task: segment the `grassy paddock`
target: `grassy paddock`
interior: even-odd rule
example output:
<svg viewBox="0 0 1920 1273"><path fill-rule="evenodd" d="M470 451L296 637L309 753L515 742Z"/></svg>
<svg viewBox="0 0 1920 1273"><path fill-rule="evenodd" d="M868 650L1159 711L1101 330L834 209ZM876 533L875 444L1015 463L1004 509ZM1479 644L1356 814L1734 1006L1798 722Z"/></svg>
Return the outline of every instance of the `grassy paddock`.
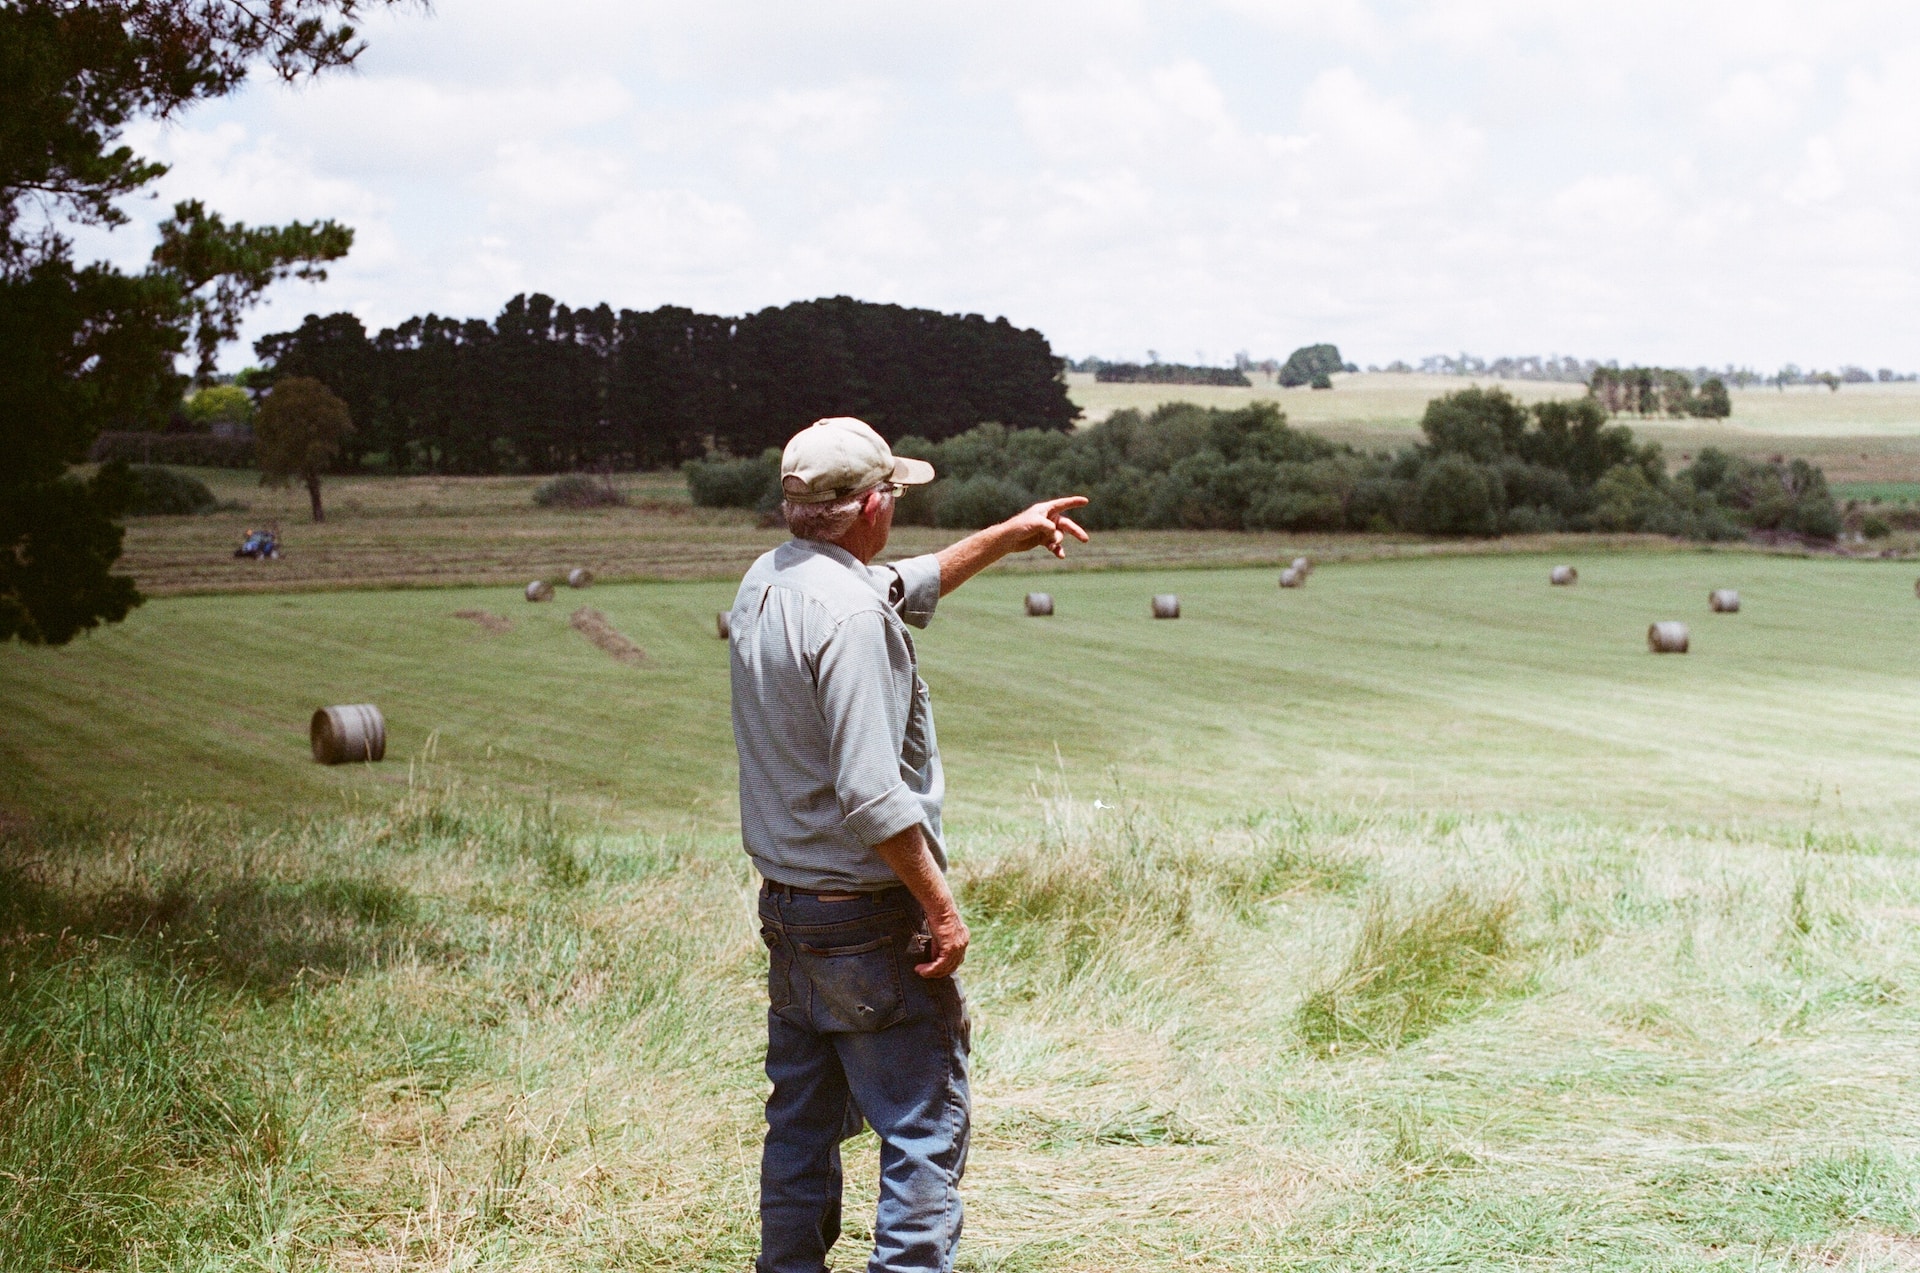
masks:
<svg viewBox="0 0 1920 1273"><path fill-rule="evenodd" d="M976 1016L977 1137L969 1175L965 1270L1909 1267L1920 1242L1919 860L1909 852L1808 851L1674 826L1624 830L1575 818L1398 814L1282 805L1186 814L1121 792L1046 782L1023 812L958 838L956 875L977 934L967 980ZM472 790L423 783L379 809L252 821L175 810L14 830L0 840L1 993L0 1268L740 1270L752 1252L762 968L742 859L724 837L612 833ZM875 1148L869 1135L850 1144L849 1260L869 1233Z"/></svg>
<svg viewBox="0 0 1920 1273"><path fill-rule="evenodd" d="M919 643L963 820L1022 806L1036 766L1117 779L1161 798L1244 806L1278 799L1408 809L1543 811L1618 820L1696 818L1722 825L1810 825L1848 834L1895 834L1908 824L1920 699L1913 650L1920 614L1909 565L1697 553L1565 557L1582 573L1575 589L1547 587L1548 557L1469 558L1324 566L1300 591L1278 590L1272 571L1123 572L984 577L949 599ZM732 826L734 789L725 646L713 637L713 614L731 603L730 583L606 586L532 606L507 587L155 600L125 623L60 649L0 648L0 806L28 810L186 798L265 811L336 809L389 798L411 761L435 756L484 786L557 797L618 821L693 818L718 832ZM305 722L322 703L378 702L390 722L389 762L330 770L308 760ZM618 664L567 625L570 611L586 602L647 653L638 666ZM1693 654L1663 658L1645 653L1645 626L1672 617L1692 624ZM1055 595L1055 618L1024 618L1019 597L1034 586ZM1717 586L1741 590L1740 615L1710 615L1705 594ZM1178 622L1149 620L1148 597L1163 591L1182 596ZM493 632L460 611L498 615L511 628Z"/></svg>
<svg viewBox="0 0 1920 1273"><path fill-rule="evenodd" d="M1035 577L987 575L950 599L918 643L948 756L953 873L977 937L966 980L976 1010L978 1133L966 1191L968 1273L1216 1268L1904 1269L1920 1257L1920 870L1910 798L1919 755L1911 566L1703 552L1574 556L1579 586L1548 588L1545 556L1332 564L1285 593L1267 569L1043 574L1058 614L1029 621L1018 602ZM166 599L65 650L0 649L0 1270L741 1270L752 1250L763 963L734 829L724 647L708 626L729 584L603 587L532 607L507 588ZM388 710L390 762L329 770L306 759L304 722L316 704L374 700ZM869 1233L875 1147L850 1144L847 1265ZM648 656L618 664L566 624L586 601ZM1648 620L1689 620L1693 654L1646 655ZM1740 588L1742 614L1707 614L1712 586ZM1147 619L1149 595L1180 593L1180 621Z"/></svg>

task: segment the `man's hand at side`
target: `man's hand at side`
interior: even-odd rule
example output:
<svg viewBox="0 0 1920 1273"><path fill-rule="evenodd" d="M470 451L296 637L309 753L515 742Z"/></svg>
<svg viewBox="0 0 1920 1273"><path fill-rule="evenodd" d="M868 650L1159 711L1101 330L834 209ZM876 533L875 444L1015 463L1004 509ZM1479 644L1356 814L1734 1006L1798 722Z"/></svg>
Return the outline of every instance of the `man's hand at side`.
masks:
<svg viewBox="0 0 1920 1273"><path fill-rule="evenodd" d="M915 966L915 970L921 977L931 979L949 976L962 964L969 941L969 931L961 918L945 878L933 858L920 826L916 825L874 846L876 852L914 896L924 910L932 940L929 962Z"/></svg>
<svg viewBox="0 0 1920 1273"><path fill-rule="evenodd" d="M940 591L944 597L987 566L1007 555L1043 546L1056 557L1065 558L1065 542L1067 534L1087 543L1089 534L1065 513L1089 503L1085 496L1072 496L1043 501L998 524L983 529L937 553L941 568Z"/></svg>

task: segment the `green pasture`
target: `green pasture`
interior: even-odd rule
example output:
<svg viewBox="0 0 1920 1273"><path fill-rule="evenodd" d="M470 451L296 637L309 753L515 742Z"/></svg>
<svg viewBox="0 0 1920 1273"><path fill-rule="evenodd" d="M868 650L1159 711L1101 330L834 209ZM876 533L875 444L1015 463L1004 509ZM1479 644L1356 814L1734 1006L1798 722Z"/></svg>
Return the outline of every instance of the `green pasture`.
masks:
<svg viewBox="0 0 1920 1273"><path fill-rule="evenodd" d="M1300 591L1280 591L1270 570L988 575L947 600L918 643L950 769L956 828L1026 806L1036 773L1063 771L1085 790L1105 783L1180 801L1571 813L1604 818L1891 826L1908 815L1920 749L1920 610L1908 565L1715 553L1577 556L1578 587L1549 588L1546 559L1485 557L1322 567ZM184 798L264 812L337 809L406 783L408 763L430 757L476 783L578 803L627 822L728 825L735 800L724 643L713 637L713 614L731 603L729 583L605 586L532 606L506 587L161 599L66 649L0 649L0 803L26 811ZM304 726L317 705L375 701L391 727L387 764L328 770L309 761ZM567 626L571 610L591 604L648 653L638 668L615 663ZM1647 654L1644 628L1660 618L1689 622L1694 646L1686 657ZM1030 588L1054 593L1054 618L1025 618L1020 595ZM1150 620L1147 601L1161 591L1181 596L1179 621ZM1740 614L1709 614L1708 590L1738 588ZM511 621L511 631L491 634L456 611L485 610Z"/></svg>
<svg viewBox="0 0 1920 1273"><path fill-rule="evenodd" d="M1623 1273L1913 1269L1920 1249L1920 856L1914 844L1920 611L1909 565L1703 551L1329 564L1284 593L1269 569L987 574L950 599L918 642L948 762L953 882L975 937L963 974L973 1013L975 1125L959 1273L1126 1273L1504 1269ZM65 649L0 648L0 1271L739 1273L754 1257L765 956L751 922L753 882L735 837L725 649L710 627L730 584L603 586L532 606L507 587L166 598ZM387 763L329 770L309 761L303 727L316 704L374 700L392 725ZM848 1143L846 1234L833 1267L860 1267L870 1235L877 1151L870 1133ZM617 664L567 625L585 603L647 651L642 665ZM1688 656L1646 654L1644 626L1665 617L1693 626ZM1709 587L1740 589L1739 615L1708 614ZM1056 617L1025 618L1026 590L1051 591ZM1148 618L1154 592L1179 594L1180 620ZM1579 567L1577 587L1547 585L1556 560ZM457 610L511 620L492 633Z"/></svg>

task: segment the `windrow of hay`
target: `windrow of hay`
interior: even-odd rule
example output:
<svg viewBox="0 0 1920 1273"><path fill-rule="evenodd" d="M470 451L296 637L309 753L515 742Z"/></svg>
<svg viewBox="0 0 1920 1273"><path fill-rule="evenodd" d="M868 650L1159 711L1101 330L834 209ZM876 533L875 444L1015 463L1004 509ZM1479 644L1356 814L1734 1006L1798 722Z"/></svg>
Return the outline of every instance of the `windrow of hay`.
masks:
<svg viewBox="0 0 1920 1273"><path fill-rule="evenodd" d="M638 665L646 660L646 652L611 625L604 614L596 609L583 606L573 612L569 620L569 625L617 662L629 665Z"/></svg>
<svg viewBox="0 0 1920 1273"><path fill-rule="evenodd" d="M997 985L1022 997L1038 996L1084 981L1150 991L1184 984L1206 967L1225 925L1251 920L1263 904L1290 895L1351 889L1366 874L1363 863L1317 849L1310 841L1243 824L1199 832L1125 801L1117 808L1075 806L1070 816L1051 818L1048 833L969 858L955 870L962 908L984 933L985 961Z"/></svg>
<svg viewBox="0 0 1920 1273"><path fill-rule="evenodd" d="M506 617L481 609L463 609L454 612L454 617L469 620L486 632L493 635L502 635L512 631L512 622Z"/></svg>
<svg viewBox="0 0 1920 1273"><path fill-rule="evenodd" d="M1345 1047L1390 1050L1426 1034L1439 1025L1474 1012L1519 985L1524 971L1512 935L1518 898L1510 891L1487 895L1460 884L1427 901L1407 901L1382 893L1371 900L1356 941L1339 971L1310 993L1296 1014L1299 1033L1312 1047L1331 1054Z"/></svg>

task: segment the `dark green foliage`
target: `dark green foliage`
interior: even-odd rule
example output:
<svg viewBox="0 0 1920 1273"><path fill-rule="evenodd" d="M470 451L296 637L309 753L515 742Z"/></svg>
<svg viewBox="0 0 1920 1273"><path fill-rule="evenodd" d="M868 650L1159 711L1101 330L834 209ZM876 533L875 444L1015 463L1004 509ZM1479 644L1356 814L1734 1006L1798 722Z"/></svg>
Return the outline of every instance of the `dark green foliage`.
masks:
<svg viewBox="0 0 1920 1273"><path fill-rule="evenodd" d="M1888 538L1891 534L1892 529L1889 523L1883 518L1877 515L1868 515L1863 520L1861 530L1862 535L1868 540L1878 540Z"/></svg>
<svg viewBox="0 0 1920 1273"><path fill-rule="evenodd" d="M1285 387L1298 387L1311 384L1318 378L1325 378L1346 369L1336 346L1328 343L1297 348L1288 358L1278 373L1278 383Z"/></svg>
<svg viewBox="0 0 1920 1273"><path fill-rule="evenodd" d="M537 506L579 509L623 506L629 503L624 493L607 478L584 474L567 474L550 479L535 490L532 499Z"/></svg>
<svg viewBox="0 0 1920 1273"><path fill-rule="evenodd" d="M320 480L340 451L343 441L354 432L346 404L318 381L307 377L291 377L278 382L257 414L256 437L263 484L285 486L297 479L308 490L313 522L324 521Z"/></svg>
<svg viewBox="0 0 1920 1273"><path fill-rule="evenodd" d="M132 492L126 513L132 516L171 515L191 515L212 511L217 505L216 498L203 482L189 475L177 473L165 467L140 465L129 468Z"/></svg>
<svg viewBox="0 0 1920 1273"><path fill-rule="evenodd" d="M309 316L298 330L269 336L255 344L274 376L303 375L321 380L348 403L360 430L345 452L349 465L377 453L397 469L455 472L552 471L611 466L651 467L700 459L712 452L754 456L824 415L857 414L891 440L910 433L944 439L991 419L1025 429L1066 430L1079 413L1066 395L1062 366L1040 333L976 315L950 315L834 297L728 319L671 306L648 312L568 308L543 295L513 297L493 322L424 316L370 337L352 315Z"/></svg>
<svg viewBox="0 0 1920 1273"><path fill-rule="evenodd" d="M737 460L719 459L689 461L684 467L693 502L701 506L752 508L770 511L781 499L779 482L781 451L770 448L757 457Z"/></svg>
<svg viewBox="0 0 1920 1273"><path fill-rule="evenodd" d="M940 480L902 496L895 522L969 529L991 524L1040 499L1082 493L1092 502L1076 517L1090 529L1152 528L1390 532L1469 536L1593 530L1659 533L1705 540L1736 538L1752 529L1827 538L1838 531L1838 515L1818 470L1804 463L1745 470L1717 485L1731 459L1709 449L1694 468L1670 481L1659 446L1639 443L1593 399L1550 401L1526 407L1502 390L1472 388L1430 401L1422 421L1424 442L1393 455L1369 455L1292 428L1272 403L1230 411L1169 403L1148 414L1123 409L1098 425L1067 433L984 425L941 442L903 438L895 450L933 463ZM770 508L777 500L777 451L753 461L704 461L687 467L696 503Z"/></svg>
<svg viewBox="0 0 1920 1273"><path fill-rule="evenodd" d="M1696 393L1690 414L1702 418L1728 418L1731 414L1731 399L1725 384L1719 377L1703 380Z"/></svg>
<svg viewBox="0 0 1920 1273"><path fill-rule="evenodd" d="M938 526L965 529L976 529L1007 519L1035 501L1027 489L1005 478L983 473L955 481L947 487L935 510L935 521Z"/></svg>
<svg viewBox="0 0 1920 1273"><path fill-rule="evenodd" d="M1102 363L1095 372L1096 381L1104 383L1135 383L1250 387L1251 382L1241 369L1166 363L1137 364L1131 363Z"/></svg>
<svg viewBox="0 0 1920 1273"><path fill-rule="evenodd" d="M1756 461L1710 447L1702 449L1693 464L1676 475L1675 487L1697 495L1703 504L1724 511L1725 515L1744 529L1792 534L1818 540L1834 539L1842 529L1842 518L1821 470L1803 459Z"/></svg>
<svg viewBox="0 0 1920 1273"><path fill-rule="evenodd" d="M130 578L109 573L120 552L124 531L117 523L131 497L131 479L123 462L105 465L88 481L65 475L39 482L0 482L0 640L18 638L29 643L63 644L100 622L118 622L142 600Z"/></svg>
<svg viewBox="0 0 1920 1273"><path fill-rule="evenodd" d="M1317 390L1331 390L1333 386L1330 375L1324 372L1315 374L1310 383L1311 388Z"/></svg>
<svg viewBox="0 0 1920 1273"><path fill-rule="evenodd" d="M1443 454L1422 466L1415 490L1413 528L1429 534L1489 536L1497 531L1500 519L1493 488L1486 468L1461 455Z"/></svg>
<svg viewBox="0 0 1920 1273"><path fill-rule="evenodd" d="M19 0L0 7L0 636L61 642L100 622L120 619L138 599L130 580L110 574L121 540L113 521L122 505L97 482L84 485L64 477L106 425L156 426L179 402L182 382L172 363L191 341L205 373L220 342L234 334L241 311L277 278L319 276L322 263L345 253L352 232L330 222L262 229L228 223L193 200L176 205L145 272L131 276L105 265L75 267L66 225L114 227L128 220L116 205L166 172L121 143L129 124L174 116L196 101L231 94L260 60L288 79L351 63L360 47L351 28L336 20L366 6L351 0L294 0L262 7L173 0Z"/></svg>
<svg viewBox="0 0 1920 1273"><path fill-rule="evenodd" d="M157 464L196 467L227 468L250 468L256 464L255 445L251 438L218 437L206 434L183 434L142 431L107 431L97 435L88 451L86 459L96 463L120 460L135 464Z"/></svg>

